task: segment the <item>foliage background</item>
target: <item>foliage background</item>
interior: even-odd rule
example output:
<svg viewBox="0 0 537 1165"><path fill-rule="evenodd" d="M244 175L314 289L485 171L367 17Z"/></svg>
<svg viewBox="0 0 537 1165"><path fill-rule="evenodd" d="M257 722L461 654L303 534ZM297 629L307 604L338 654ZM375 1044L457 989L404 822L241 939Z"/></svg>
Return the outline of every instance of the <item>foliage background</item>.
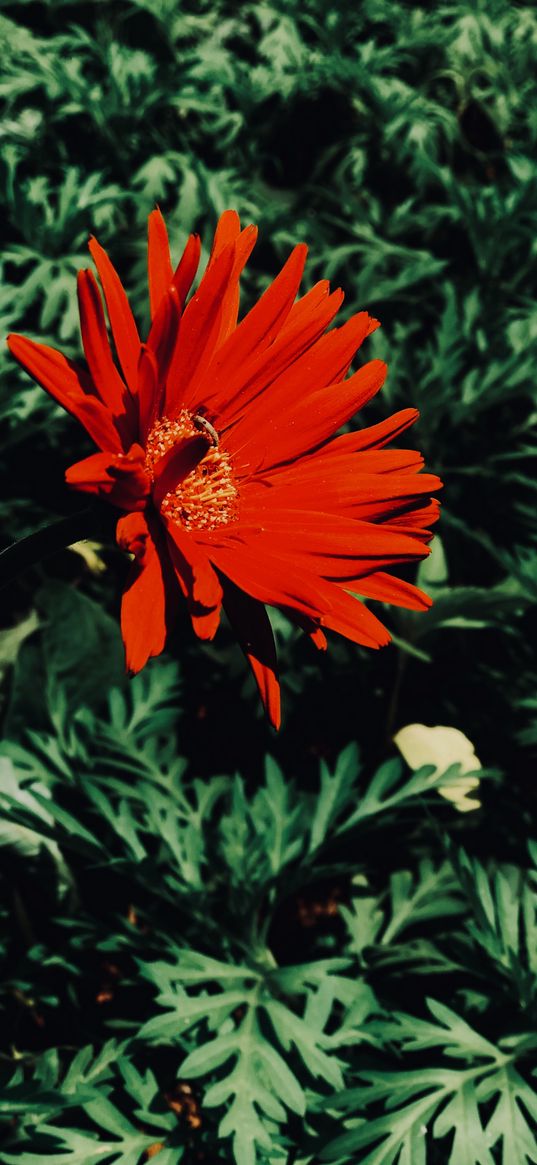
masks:
<svg viewBox="0 0 537 1165"><path fill-rule="evenodd" d="M494 0L419 6L399 0L251 2L152 0L1 3L1 193L4 227L0 296L1 331L21 330L80 358L74 279L93 231L110 251L145 319L145 221L156 201L166 214L176 253L193 228L209 241L217 214L232 205L262 234L243 285L246 308L299 239L310 243L309 281L326 276L345 288L347 313L366 307L383 321L367 352L389 359L388 387L366 410L367 424L410 404L423 411L413 439L445 482L440 538L421 578L437 601L429 615L387 612L396 645L375 655L333 639L324 659L276 616L286 720L277 740L264 723L238 651L224 628L212 646L200 648L183 620L167 655L131 685L124 678L116 614L126 564L113 544L111 516L99 515L99 544L55 553L3 590L0 639L3 821L0 825L3 1005L0 1124L5 1162L134 1165L157 1153L162 1162L353 1160L364 1165L523 1165L535 1161L537 921L534 755L537 736L535 685L535 359L537 343L537 15L533 6ZM65 465L90 451L79 428L1 353L1 510L4 545L80 507L62 484ZM461 815L437 795L446 775L430 770L413 777L394 757L393 732L414 721L456 726L468 735L487 770L479 810Z"/></svg>

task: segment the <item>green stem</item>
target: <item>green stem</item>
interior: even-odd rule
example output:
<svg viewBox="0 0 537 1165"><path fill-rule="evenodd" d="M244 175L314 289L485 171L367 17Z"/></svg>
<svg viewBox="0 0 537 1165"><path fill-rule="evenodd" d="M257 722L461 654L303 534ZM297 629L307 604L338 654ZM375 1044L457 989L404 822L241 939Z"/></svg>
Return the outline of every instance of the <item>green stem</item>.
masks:
<svg viewBox="0 0 537 1165"><path fill-rule="evenodd" d="M44 559L76 542L95 535L97 527L97 516L94 510L87 508L44 527L22 539L15 542L0 552L0 588L11 582L21 573Z"/></svg>
<svg viewBox="0 0 537 1165"><path fill-rule="evenodd" d="M398 653L395 678L387 714L385 731L387 742L391 742L391 739L397 718L400 694L406 669L407 661L405 654L398 648Z"/></svg>

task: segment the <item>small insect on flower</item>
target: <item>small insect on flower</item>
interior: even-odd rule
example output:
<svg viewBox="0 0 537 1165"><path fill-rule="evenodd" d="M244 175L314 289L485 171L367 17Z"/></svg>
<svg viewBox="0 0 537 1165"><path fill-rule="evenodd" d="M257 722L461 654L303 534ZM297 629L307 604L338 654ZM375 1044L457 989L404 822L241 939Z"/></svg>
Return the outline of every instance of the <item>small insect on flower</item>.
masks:
<svg viewBox="0 0 537 1165"><path fill-rule="evenodd" d="M117 527L118 544L134 556L122 601L121 622L128 670L135 673L163 649L180 602L186 601L196 634L204 640L214 637L224 608L250 664L272 724L280 725L280 699L275 646L265 604L279 607L323 650L327 629L358 643L375 649L389 642L388 630L357 596L423 611L431 604L426 594L391 573L392 567L424 558L439 506L430 496L441 484L436 476L423 473L419 452L385 448L417 419L417 410L409 407L371 426L336 435L379 390L387 372L383 362L375 358L347 376L358 349L379 324L363 310L339 327L330 328L344 297L323 279L297 299L306 257L304 244L295 247L279 274L239 323L239 278L257 239L255 226L241 229L237 213L227 210L218 222L209 261L195 292L190 295L200 258L200 238L191 236L177 265L172 264L165 222L157 209L149 216L148 267L151 328L143 342L120 279L106 252L94 238L89 247L99 277L117 358L115 363L97 281L90 270L79 272L78 289L82 339L88 370L80 368L54 349L14 334L7 338L12 354L49 393L83 424L99 450L66 470L70 487L106 499L121 511Z"/></svg>
<svg viewBox="0 0 537 1165"><path fill-rule="evenodd" d="M195 415L193 418L193 423L196 428L207 433L211 438L212 442L215 447L218 447L219 443L219 439L217 431L207 419L200 415Z"/></svg>

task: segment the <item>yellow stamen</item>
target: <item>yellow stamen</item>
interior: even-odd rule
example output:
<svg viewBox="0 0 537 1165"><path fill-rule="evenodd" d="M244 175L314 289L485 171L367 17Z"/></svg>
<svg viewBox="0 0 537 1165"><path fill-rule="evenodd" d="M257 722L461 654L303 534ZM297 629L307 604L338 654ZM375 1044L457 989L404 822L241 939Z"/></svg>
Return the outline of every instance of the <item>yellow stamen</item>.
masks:
<svg viewBox="0 0 537 1165"><path fill-rule="evenodd" d="M155 474L155 467L162 456L180 440L206 432L208 443L207 453L195 468L172 490L165 495L160 507L162 513L187 529L209 530L238 520L238 491L229 454L220 448L216 432L208 422L203 426L199 423L204 419L183 409L174 421L164 417L154 425L147 438L145 468L153 481Z"/></svg>

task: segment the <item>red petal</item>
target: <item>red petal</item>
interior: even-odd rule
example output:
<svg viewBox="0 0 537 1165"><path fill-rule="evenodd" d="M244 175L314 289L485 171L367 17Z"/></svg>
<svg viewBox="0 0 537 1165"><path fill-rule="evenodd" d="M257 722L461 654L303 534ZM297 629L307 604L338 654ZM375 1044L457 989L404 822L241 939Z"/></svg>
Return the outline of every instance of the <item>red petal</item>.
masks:
<svg viewBox="0 0 537 1165"><path fill-rule="evenodd" d="M309 300L308 310L295 315L295 311L303 301L299 301L292 309L284 327L267 349L263 346L260 352L254 350L244 363L239 362L234 369L228 367L226 381L222 382L219 396L210 402L214 412L220 410L223 424L234 423L256 399L261 400L262 396L286 370L290 370L301 356L313 348L339 310L343 297L339 290L327 297L321 284L304 298ZM206 390L212 391L209 382ZM293 315L293 323L288 322Z"/></svg>
<svg viewBox="0 0 537 1165"><path fill-rule="evenodd" d="M390 479L394 475L414 475L422 470L425 460L419 451L406 449L384 449L372 448L352 454L352 461L360 475L389 475ZM351 465L351 458L347 458L347 466Z"/></svg>
<svg viewBox="0 0 537 1165"><path fill-rule="evenodd" d="M235 259L234 267L230 275L228 285L222 295L220 325L220 331L214 346L216 350L236 326L239 303L238 277L255 243L257 235L257 228L251 226L241 233L240 220L236 210L226 210L221 214L216 227L207 270L208 272L226 247L232 245L234 249ZM242 262L237 266L239 251L243 254Z"/></svg>
<svg viewBox="0 0 537 1165"><path fill-rule="evenodd" d="M167 625L166 598L172 583L166 568L162 550L157 549L153 534L160 543L157 528L151 529L143 513L133 513L119 520L117 527L117 541L122 548L135 554L135 560L132 565L123 595L121 610L121 628L125 648L127 669L132 673L140 671L150 657L160 654L164 648L168 629Z"/></svg>
<svg viewBox="0 0 537 1165"><path fill-rule="evenodd" d="M108 473L109 466L119 455L100 452L92 455L74 464L67 469L65 476L67 484L84 492L96 494L102 492L109 493L113 483Z"/></svg>
<svg viewBox="0 0 537 1165"><path fill-rule="evenodd" d="M353 463L354 455L371 458L371 465L377 453L380 459L376 464L382 467L382 456L405 454L409 459L409 465L412 458L421 458L420 454L411 450L389 450L384 453L382 447L402 433L420 417L417 409L402 410L376 425L368 427L335 437L319 448L301 457L299 469L300 475L308 473L323 473L328 464L344 463L344 458L349 467L353 464L367 464L367 460ZM274 476L278 474L278 480L295 473L298 467L286 466L275 469Z"/></svg>
<svg viewBox="0 0 537 1165"><path fill-rule="evenodd" d="M342 438L337 437L321 448L290 465L276 468L263 474L263 481L268 481L271 485L290 484L296 481L300 483L307 481L322 480L344 474L357 473L361 475L378 474L408 473L415 474L423 467L423 457L418 451L405 449L380 449L374 448L356 452L350 452L340 444ZM350 437L355 434L343 434Z"/></svg>
<svg viewBox="0 0 537 1165"><path fill-rule="evenodd" d="M307 632L318 650L326 651L328 646L326 637L320 627L313 627Z"/></svg>
<svg viewBox="0 0 537 1165"><path fill-rule="evenodd" d="M387 531L402 533L416 538L418 534L413 524L413 516L423 499L423 495L415 494L403 495L399 498L393 497L387 500L373 499L352 511L352 516L375 524ZM442 483L434 477L435 484L434 488L440 488ZM414 480L418 482L428 475L420 475Z"/></svg>
<svg viewBox="0 0 537 1165"><path fill-rule="evenodd" d="M112 357L101 299L96 281L91 271L79 271L77 283L82 337L85 355L93 382L99 395L107 407L119 418L123 418L126 411L127 399L126 388L117 370Z"/></svg>
<svg viewBox="0 0 537 1165"><path fill-rule="evenodd" d="M440 515L440 504L437 499L431 499L428 505L413 509L406 509L396 516L390 514L387 522L382 523L385 527L399 533L405 533L426 543L432 540L433 534L429 528L437 521Z"/></svg>
<svg viewBox="0 0 537 1165"><path fill-rule="evenodd" d="M366 607L335 584L314 576L312 572L296 566L292 557L281 556L264 547L260 536L244 547L238 540L232 546L230 538L228 546L208 547L208 552L218 568L244 591L263 603L291 609L320 621L322 625L337 631L353 641L371 647L377 647L389 643L389 634L377 618Z"/></svg>
<svg viewBox="0 0 537 1165"><path fill-rule="evenodd" d="M138 370L139 425L141 439L144 443L147 435L159 412L161 392L158 376L158 365L156 357L150 348L143 344L140 350Z"/></svg>
<svg viewBox="0 0 537 1165"><path fill-rule="evenodd" d="M148 270L150 305L151 318L153 318L158 308L162 298L172 283L173 275L168 237L166 226L160 210L156 208L149 216L148 223Z"/></svg>
<svg viewBox="0 0 537 1165"><path fill-rule="evenodd" d="M413 408L409 408L396 413L379 423L345 435L337 439L341 449L347 452L355 452L368 449L379 448L396 438L409 427L414 424L419 417L419 411Z"/></svg>
<svg viewBox="0 0 537 1165"><path fill-rule="evenodd" d="M342 580L371 572L389 563L411 561L424 557L422 541L391 529L385 524L378 525L337 515L311 511L250 511L243 505L241 511L241 522L247 523L257 517L262 527L262 532L252 542L252 552L287 558L291 573L294 565L319 577ZM228 534L220 533L220 541L228 546L233 545L232 527L228 527ZM219 535L216 529L208 538L217 542Z"/></svg>
<svg viewBox="0 0 537 1165"><path fill-rule="evenodd" d="M219 625L222 596L222 589L219 581L204 550L198 546L194 538L175 523L165 520L168 537L168 547L173 566L181 588L188 601L190 614L195 632L201 639L212 639Z"/></svg>
<svg viewBox="0 0 537 1165"><path fill-rule="evenodd" d="M104 293L109 318L119 361L131 392L137 393L137 369L139 353L140 339L135 321L126 295L118 275L107 254L95 238L90 238L89 249L96 266Z"/></svg>
<svg viewBox="0 0 537 1165"><path fill-rule="evenodd" d="M275 644L270 622L264 606L226 579L224 583L224 608L241 646L252 669L262 700L273 728L278 729L281 723L280 692Z"/></svg>
<svg viewBox="0 0 537 1165"><path fill-rule="evenodd" d="M401 607L417 610L427 610L432 606L432 600L425 593L410 583L384 572L378 572L356 580L356 589L359 594L367 598L375 599ZM353 588L351 583L346 583L347 587Z"/></svg>
<svg viewBox="0 0 537 1165"><path fill-rule="evenodd" d="M172 269L167 231L162 215L156 209L149 218L148 249L149 281L152 319L156 316L164 296L173 288L180 307L181 312L197 271L201 250L201 243L198 235L189 235L182 256L175 270Z"/></svg>
<svg viewBox="0 0 537 1165"><path fill-rule="evenodd" d="M360 458L356 457L356 471L350 470L344 459L341 467L324 459L325 472L320 465L316 474L311 470L302 474L300 461L294 471L280 477L275 473L265 480L253 478L251 482L243 485L241 492L244 502L249 508L257 505L264 513L280 515L282 510L315 510L351 518L365 519L385 514L397 514L403 504L407 510L411 502L418 504L423 493L431 493L441 486L440 480L434 475L412 472L363 473L358 469Z"/></svg>
<svg viewBox="0 0 537 1165"><path fill-rule="evenodd" d="M13 356L38 383L64 408L80 422L101 449L120 452L124 446L112 414L92 393L92 386L89 377L73 363L56 350L22 336L11 334L6 340Z"/></svg>
<svg viewBox="0 0 537 1165"><path fill-rule="evenodd" d="M328 280L320 280L295 303L291 307L286 320L281 330L281 335L284 336L295 331L297 325L301 325L311 318L312 314L322 303L326 303L330 294L330 284ZM343 301L344 295L341 289L336 289L332 294ZM307 248L304 243L297 246L304 248L304 262L307 254Z"/></svg>
<svg viewBox="0 0 537 1165"><path fill-rule="evenodd" d="M223 297L232 271L234 260L234 249L230 246L223 251L205 273L197 290L190 300L183 314L179 337L168 373L164 414L173 418L185 402L186 395L191 396L190 387L210 362L220 329Z"/></svg>
<svg viewBox="0 0 537 1165"><path fill-rule="evenodd" d="M257 239L257 227L249 225L239 236L235 245L235 259L228 285L223 297L221 323L219 335L215 345L215 352L219 349L225 341L236 329L239 309L239 281L240 275L252 251Z"/></svg>
<svg viewBox="0 0 537 1165"><path fill-rule="evenodd" d="M403 525L407 525L410 521L413 526L417 528L422 529L429 526L437 521L440 515L441 505L437 499L432 499L427 505L423 506L409 514L391 520L390 524L394 526Z"/></svg>
<svg viewBox="0 0 537 1165"><path fill-rule="evenodd" d="M387 645L390 641L391 637L388 631L376 616L356 598L337 586L327 583L327 596L330 600L330 609L322 618L322 625L342 635L351 641L373 649Z"/></svg>
<svg viewBox="0 0 537 1165"><path fill-rule="evenodd" d="M230 209L223 212L220 216L216 227L209 262L210 266L221 252L230 244L235 242L239 236L241 231L238 213L234 210Z"/></svg>
<svg viewBox="0 0 537 1165"><path fill-rule="evenodd" d="M240 454L240 465L258 470L284 463L299 456L332 437L342 424L349 420L382 386L386 374L386 365L380 360L371 361L342 383L329 383L327 387L319 387L319 381L323 383L325 372L324 362L318 362L312 354L308 369L308 352L272 389L258 404L251 406L249 412L226 437L226 446L230 452Z"/></svg>
<svg viewBox="0 0 537 1165"><path fill-rule="evenodd" d="M135 445L125 454L96 453L74 464L66 471L65 478L68 485L80 491L101 497L123 509L138 510L145 508L150 482L144 470L144 452L140 446Z"/></svg>
<svg viewBox="0 0 537 1165"><path fill-rule="evenodd" d="M317 649L322 651L326 651L328 646L326 636L316 621L303 615L299 615L293 611L286 611L288 617L307 634Z"/></svg>
<svg viewBox="0 0 537 1165"><path fill-rule="evenodd" d="M181 259L173 275L172 282L177 291L182 308L183 307L188 293L190 289L198 268L201 250L201 243L198 235L191 235L188 239Z"/></svg>
<svg viewBox="0 0 537 1165"><path fill-rule="evenodd" d="M175 286L171 285L162 297L158 308L155 313L147 341L147 347L154 353L157 363L157 380L159 385L164 385L179 334L180 323L182 308L182 302Z"/></svg>
<svg viewBox="0 0 537 1165"><path fill-rule="evenodd" d="M280 331L292 308L302 277L307 254L307 247L303 244L298 244L293 250L280 272L240 323L235 334L220 351L214 362L213 369L221 382L236 368L236 363L269 346Z"/></svg>
<svg viewBox="0 0 537 1165"><path fill-rule="evenodd" d="M223 535L220 544L206 542L207 553L218 569L249 595L263 603L283 607L290 607L315 618L322 612L324 605L317 578L303 570L294 567L293 562L274 553L261 542L261 536L253 538L251 542L242 545L239 533L225 539Z"/></svg>
<svg viewBox="0 0 537 1165"><path fill-rule="evenodd" d="M212 362L210 373L211 380L204 403L212 402L214 409L222 409L222 416L228 417L229 402L233 395L233 387L247 360L258 359L261 352L267 349L277 335L290 311L302 277L307 251L306 245L299 245L293 251L279 274L220 349Z"/></svg>

